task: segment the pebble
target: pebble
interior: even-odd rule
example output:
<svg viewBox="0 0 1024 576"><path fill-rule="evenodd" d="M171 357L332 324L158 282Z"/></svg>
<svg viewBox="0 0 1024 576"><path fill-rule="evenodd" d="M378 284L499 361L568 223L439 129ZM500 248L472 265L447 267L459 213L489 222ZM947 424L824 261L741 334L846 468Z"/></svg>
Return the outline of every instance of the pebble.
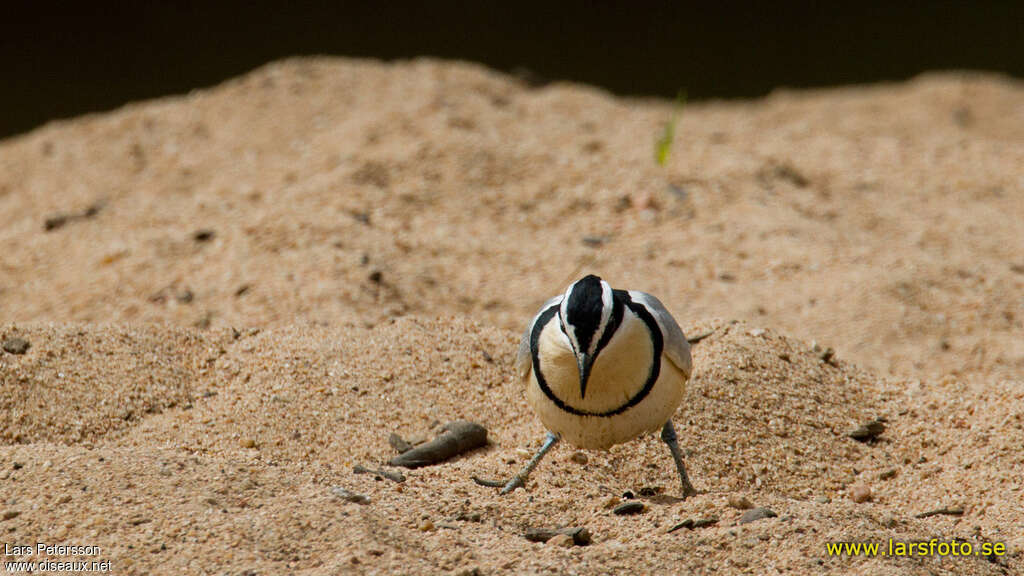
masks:
<svg viewBox="0 0 1024 576"><path fill-rule="evenodd" d="M408 451L413 448L413 444L403 438L396 433L391 433L388 439L390 445L400 454Z"/></svg>
<svg viewBox="0 0 1024 576"><path fill-rule="evenodd" d="M353 469L353 473L360 474L371 474L377 477L377 479L385 478L398 483L406 482L406 477L400 472L381 469L373 469L365 467L361 465L356 465Z"/></svg>
<svg viewBox="0 0 1024 576"><path fill-rule="evenodd" d="M11 338L4 340L2 346L3 350L11 354L20 355L24 355L31 346L31 345L28 341L21 338Z"/></svg>
<svg viewBox="0 0 1024 576"><path fill-rule="evenodd" d="M875 439L885 431L885 423L880 419L876 419L862 425L856 429L848 433L848 437L861 442L867 442Z"/></svg>
<svg viewBox="0 0 1024 576"><path fill-rule="evenodd" d="M581 465L586 465L589 460L587 454L581 451L575 451L570 457L571 461Z"/></svg>
<svg viewBox="0 0 1024 576"><path fill-rule="evenodd" d="M662 493L663 489L661 486L645 486L638 489L637 494L641 497L648 498L652 498L657 496Z"/></svg>
<svg viewBox="0 0 1024 576"><path fill-rule="evenodd" d="M193 239L197 242L205 242L209 241L213 239L215 235L214 231L210 229L201 229L193 232Z"/></svg>
<svg viewBox="0 0 1024 576"><path fill-rule="evenodd" d="M560 535L568 536L575 545L580 546L588 546L591 542L591 534L587 528L582 526L576 527L559 529L529 528L524 532L524 537L531 542L548 542L552 539Z"/></svg>
<svg viewBox="0 0 1024 576"><path fill-rule="evenodd" d="M5 510L2 514L2 518L4 521L9 520L15 518L20 515L20 511L16 510Z"/></svg>
<svg viewBox="0 0 1024 576"><path fill-rule="evenodd" d="M252 438L242 438L240 441L240 445L244 448L256 448L256 441Z"/></svg>
<svg viewBox="0 0 1024 576"><path fill-rule="evenodd" d="M959 506L954 506L952 507L945 507L921 513L915 515L915 518L925 518L938 515L946 515L959 516L963 515L964 511L963 507Z"/></svg>
<svg viewBox="0 0 1024 576"><path fill-rule="evenodd" d="M569 548L574 546L573 538L566 534L558 534L548 540L547 544L552 546L565 548Z"/></svg>
<svg viewBox="0 0 1024 576"><path fill-rule="evenodd" d="M849 496L852 501L856 503L863 503L872 499L872 493L870 487L863 485L856 485L851 488L849 492Z"/></svg>
<svg viewBox="0 0 1024 576"><path fill-rule="evenodd" d="M823 351L819 354L820 359L824 362L834 366L836 365L835 356L835 352L833 348L829 347Z"/></svg>
<svg viewBox="0 0 1024 576"><path fill-rule="evenodd" d="M361 504L369 504L370 500L368 496L352 492L340 486L333 486L330 490L333 494L346 501Z"/></svg>
<svg viewBox="0 0 1024 576"><path fill-rule="evenodd" d="M727 502L728 506L736 509L745 510L753 508L753 504L744 496L736 494L730 494Z"/></svg>
<svg viewBox="0 0 1024 576"><path fill-rule="evenodd" d="M720 520L715 516L705 518L695 519L689 518L681 522L674 525L668 529L666 533L671 533L683 528L686 528L692 530L709 526L716 524Z"/></svg>
<svg viewBox="0 0 1024 576"><path fill-rule="evenodd" d="M819 504L827 504L831 502L831 500L829 497L822 495L818 495L820 496L815 497L814 501Z"/></svg>
<svg viewBox="0 0 1024 576"><path fill-rule="evenodd" d="M422 522L418 527L419 531L426 532L434 531L436 528L435 524L429 519Z"/></svg>
<svg viewBox="0 0 1024 576"><path fill-rule="evenodd" d="M632 500L623 503L617 506L613 509L613 513L617 515L633 515L642 513L645 509L644 503L636 500Z"/></svg>
<svg viewBox="0 0 1024 576"><path fill-rule="evenodd" d="M768 518L773 518L778 516L774 511L764 507L758 507L750 509L743 513L739 521L740 524L745 524Z"/></svg>

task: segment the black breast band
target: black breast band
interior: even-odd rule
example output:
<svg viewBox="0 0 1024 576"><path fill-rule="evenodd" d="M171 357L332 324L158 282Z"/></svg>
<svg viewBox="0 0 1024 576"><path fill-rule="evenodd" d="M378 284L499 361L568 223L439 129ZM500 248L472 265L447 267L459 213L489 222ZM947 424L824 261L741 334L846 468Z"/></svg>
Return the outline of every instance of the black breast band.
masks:
<svg viewBox="0 0 1024 576"><path fill-rule="evenodd" d="M539 350L539 338L544 328L558 312L558 305L551 306L539 315L531 333L530 346L534 373L541 391L560 409L571 414L582 416L611 417L622 413L639 403L649 395L660 374L661 358L664 344L660 329L654 317L642 306L632 301L627 292L616 289L614 296L618 299L643 321L650 331L653 345L653 355L651 367L644 387L621 406L602 412L594 412L578 409L570 405L554 394L548 385L540 367Z"/></svg>

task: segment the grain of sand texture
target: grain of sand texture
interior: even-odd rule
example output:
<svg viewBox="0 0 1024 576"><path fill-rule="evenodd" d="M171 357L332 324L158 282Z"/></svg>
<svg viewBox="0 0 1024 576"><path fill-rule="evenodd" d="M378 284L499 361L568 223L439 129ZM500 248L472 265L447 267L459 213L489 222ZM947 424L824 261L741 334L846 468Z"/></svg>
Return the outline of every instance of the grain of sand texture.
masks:
<svg viewBox="0 0 1024 576"><path fill-rule="evenodd" d="M530 86L474 65L426 60L386 63L341 59L302 59L275 63L214 88L50 125L0 143L0 341L0 466L0 539L7 545L95 545L116 574L1024 574L1024 84L992 75L939 73L896 84L774 94L760 101L687 104L666 166L655 163L653 145L674 110L668 101L623 99L580 85ZM512 366L519 332L541 302L587 271L661 297L690 335L712 333L694 347L695 374L675 419L699 495L681 502L668 449L653 435L598 453L559 446L533 474L527 488L502 498L470 476L509 476L537 449L545 431L527 406ZM395 454L388 435L428 439L456 418L474 420L489 429L489 446L442 464L405 472L404 484L353 471L354 466L380 467ZM1002 556L829 557L827 542L1005 543ZM571 547L527 541L527 528L587 527L591 545ZM847 432L880 417L886 430L873 442L857 442ZM637 516L613 515L628 491L645 505ZM740 524L746 504L772 509L777 516ZM361 504L339 496L338 487L369 498Z"/></svg>

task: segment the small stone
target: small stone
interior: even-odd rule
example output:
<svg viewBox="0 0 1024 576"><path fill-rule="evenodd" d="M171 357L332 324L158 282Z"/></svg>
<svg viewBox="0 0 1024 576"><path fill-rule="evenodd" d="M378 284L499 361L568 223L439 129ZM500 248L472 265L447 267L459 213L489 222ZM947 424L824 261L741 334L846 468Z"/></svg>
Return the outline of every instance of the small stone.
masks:
<svg viewBox="0 0 1024 576"><path fill-rule="evenodd" d="M564 533L571 536L575 545L582 546L586 546L590 544L592 540L591 534L586 527L576 527L563 532Z"/></svg>
<svg viewBox="0 0 1024 576"><path fill-rule="evenodd" d="M754 337L758 337L762 336L766 333L766 329L761 328L750 329L749 334Z"/></svg>
<svg viewBox="0 0 1024 576"><path fill-rule="evenodd" d="M740 524L745 524L768 518L773 518L778 516L774 511L764 507L758 507L750 509L743 513L739 521Z"/></svg>
<svg viewBox="0 0 1024 576"><path fill-rule="evenodd" d="M580 465L586 465L589 460L587 454L581 451L576 451L570 456L570 460Z"/></svg>
<svg viewBox="0 0 1024 576"><path fill-rule="evenodd" d="M16 510L5 510L2 514L2 520L6 521L15 518L20 515L20 511Z"/></svg>
<svg viewBox="0 0 1024 576"><path fill-rule="evenodd" d="M879 473L878 478L881 480L888 480L895 477L898 472L896 468L892 468Z"/></svg>
<svg viewBox="0 0 1024 576"><path fill-rule="evenodd" d="M524 537L531 542L547 542L559 535L567 535L576 546L588 546L591 542L591 534L587 528L581 527L564 528L555 530L542 528L528 528L524 534Z"/></svg>
<svg viewBox="0 0 1024 576"><path fill-rule="evenodd" d="M552 546L564 548L570 548L575 545L572 537L566 534L558 534L548 540L547 544Z"/></svg>
<svg viewBox="0 0 1024 576"><path fill-rule="evenodd" d="M353 467L353 473L360 474L373 474L377 479L386 478L394 482L401 483L406 481L406 477L400 472L381 469L374 469L359 465Z"/></svg>
<svg viewBox="0 0 1024 576"><path fill-rule="evenodd" d="M245 437L240 440L240 445L244 448L252 449L256 447L256 441L252 438Z"/></svg>
<svg viewBox="0 0 1024 576"><path fill-rule="evenodd" d="M962 516L964 512L963 506L954 506L952 507L945 507L921 513L915 515L915 517L920 519L938 515L943 515Z"/></svg>
<svg viewBox="0 0 1024 576"><path fill-rule="evenodd" d="M833 348L827 347L821 352L819 356L822 361L831 365L836 365L835 356L835 352Z"/></svg>
<svg viewBox="0 0 1024 576"><path fill-rule="evenodd" d="M613 509L613 513L617 515L633 515L642 513L646 508L643 502L635 500L631 500L619 505Z"/></svg>
<svg viewBox="0 0 1024 576"><path fill-rule="evenodd" d="M849 492L849 496L852 501L856 503L861 503L869 501L872 499L872 493L870 487L863 485L856 485L851 488Z"/></svg>
<svg viewBox="0 0 1024 576"><path fill-rule="evenodd" d="M434 531L436 528L435 524L429 519L420 523L418 529L423 532L427 532Z"/></svg>
<svg viewBox="0 0 1024 576"><path fill-rule="evenodd" d="M210 229L201 229L194 232L192 236L195 241L200 243L207 242L211 240L215 237L215 232Z"/></svg>
<svg viewBox="0 0 1024 576"><path fill-rule="evenodd" d="M862 425L856 429L848 433L848 437L861 442L868 442L875 439L885 431L885 423L880 419L876 419Z"/></svg>
<svg viewBox="0 0 1024 576"><path fill-rule="evenodd" d="M819 504L827 504L831 502L831 500L829 497L822 495L818 495L820 496L815 497L814 501Z"/></svg>
<svg viewBox="0 0 1024 576"><path fill-rule="evenodd" d="M603 508L608 509L612 509L620 503L620 499L614 496L610 496L602 504Z"/></svg>
<svg viewBox="0 0 1024 576"><path fill-rule="evenodd" d="M391 433L388 439L390 445L400 454L408 451L413 448L413 444L404 439L396 433Z"/></svg>
<svg viewBox="0 0 1024 576"><path fill-rule="evenodd" d="M47 217L44 222L44 230L51 231L59 228L65 225L71 217L67 214L59 213Z"/></svg>
<svg viewBox="0 0 1024 576"><path fill-rule="evenodd" d="M31 346L31 345L28 341L21 338L11 338L4 340L2 346L3 350L11 354L20 355L24 355Z"/></svg>
<svg viewBox="0 0 1024 576"><path fill-rule="evenodd" d="M736 494L729 495L727 503L730 507L741 510L747 510L753 508L752 503L744 496Z"/></svg>
<svg viewBox="0 0 1024 576"><path fill-rule="evenodd" d="M361 504L370 504L370 497L350 491L340 486L332 486L330 490L333 494L346 501Z"/></svg>
<svg viewBox="0 0 1024 576"><path fill-rule="evenodd" d="M666 533L671 533L683 528L693 530L713 525L718 522L718 517L714 516L705 518L695 519L689 518L681 522L674 525L668 529Z"/></svg>
<svg viewBox="0 0 1024 576"><path fill-rule="evenodd" d="M692 529L696 529L709 526L716 524L720 520L715 516L709 517L695 520L692 524Z"/></svg>

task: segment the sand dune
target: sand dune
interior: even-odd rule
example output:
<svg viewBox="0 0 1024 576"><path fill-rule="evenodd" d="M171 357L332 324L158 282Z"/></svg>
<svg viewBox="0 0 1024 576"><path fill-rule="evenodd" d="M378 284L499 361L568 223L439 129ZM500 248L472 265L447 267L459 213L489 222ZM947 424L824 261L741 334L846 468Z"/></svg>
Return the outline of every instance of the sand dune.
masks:
<svg viewBox="0 0 1024 576"><path fill-rule="evenodd" d="M781 91L761 101L695 103L684 108L667 166L654 162L653 145L672 109L666 102L621 99L588 87L560 84L531 88L473 65L422 60L387 64L336 58L278 62L215 88L47 126L0 145L0 340L23 339L29 349L0 353L0 523L6 544L98 545L116 573L646 573L820 573L1009 574L1024 571L1024 258L1024 139L1024 88L1016 81L974 74L931 75L901 84L807 92ZM469 477L511 475L539 444L544 431L525 403L511 367L519 331L540 302L585 271L659 295L690 334L712 334L694 347L695 375L675 419L699 495L683 502L672 498L677 482L667 450L654 436L583 457L563 445L535 472L527 489L502 498ZM394 455L387 436L431 438L445 421L471 419L489 429L490 445L444 464L406 472L404 484L352 472L353 465L380 466ZM1006 543L1008 554L990 557L829 557L826 542L932 540ZM569 549L525 540L527 527L587 526L594 543ZM847 433L879 417L887 426L877 441L860 443ZM741 525L741 498L778 516ZM646 503L642 515L612 515L627 491ZM346 502L334 486L367 496L370 503ZM717 521L694 529L669 530L686 519Z"/></svg>

